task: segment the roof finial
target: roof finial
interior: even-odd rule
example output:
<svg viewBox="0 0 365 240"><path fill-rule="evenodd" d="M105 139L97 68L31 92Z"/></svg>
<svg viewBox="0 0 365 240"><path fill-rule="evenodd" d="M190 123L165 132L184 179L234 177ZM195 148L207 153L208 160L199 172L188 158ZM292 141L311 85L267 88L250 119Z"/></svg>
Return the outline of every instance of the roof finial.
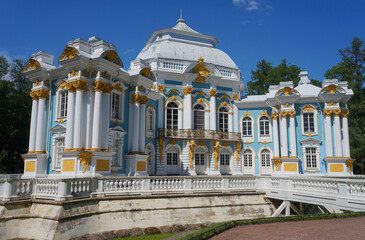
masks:
<svg viewBox="0 0 365 240"><path fill-rule="evenodd" d="M182 7L181 9L180 7L180 17L177 21L178 24L180 22L185 23L185 19L183 19Z"/></svg>

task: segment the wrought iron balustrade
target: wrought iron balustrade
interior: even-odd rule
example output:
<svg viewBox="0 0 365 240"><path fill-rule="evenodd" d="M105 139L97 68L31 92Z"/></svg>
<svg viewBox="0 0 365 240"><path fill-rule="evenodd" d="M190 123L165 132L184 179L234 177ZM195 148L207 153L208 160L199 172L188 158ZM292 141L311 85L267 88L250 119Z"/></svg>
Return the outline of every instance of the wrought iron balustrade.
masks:
<svg viewBox="0 0 365 240"><path fill-rule="evenodd" d="M159 129L158 130L158 137L165 138L170 138L191 139L216 140L239 141L241 141L241 137L240 133L230 132L217 131L213 130L195 129L171 129L161 128Z"/></svg>

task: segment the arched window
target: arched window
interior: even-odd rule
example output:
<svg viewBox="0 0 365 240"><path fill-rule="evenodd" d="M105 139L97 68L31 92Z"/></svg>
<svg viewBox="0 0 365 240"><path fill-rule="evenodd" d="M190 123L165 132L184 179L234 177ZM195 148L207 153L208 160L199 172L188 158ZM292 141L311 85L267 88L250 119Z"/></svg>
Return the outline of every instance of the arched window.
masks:
<svg viewBox="0 0 365 240"><path fill-rule="evenodd" d="M243 155L243 159L244 167L252 167L253 161L253 155L251 150L248 149L244 151Z"/></svg>
<svg viewBox="0 0 365 240"><path fill-rule="evenodd" d="M169 166L176 165L174 166L178 165L178 154L179 150L175 147L170 147L167 151L166 160L166 164Z"/></svg>
<svg viewBox="0 0 365 240"><path fill-rule="evenodd" d="M58 113L57 118L66 118L67 116L68 92L66 89L62 89L64 90L59 90L58 95Z"/></svg>
<svg viewBox="0 0 365 240"><path fill-rule="evenodd" d="M116 92L112 92L111 99L111 116L112 120L114 120L122 122L123 120L123 106L124 106L123 102L124 100L123 93L118 92L114 91Z"/></svg>
<svg viewBox="0 0 365 240"><path fill-rule="evenodd" d="M249 117L244 117L242 121L242 135L247 137L248 136L252 136L252 119Z"/></svg>
<svg viewBox="0 0 365 240"><path fill-rule="evenodd" d="M225 166L229 166L230 164L230 153L228 149L226 148L222 149L222 150L220 154L220 165Z"/></svg>
<svg viewBox="0 0 365 240"><path fill-rule="evenodd" d="M260 136L268 136L270 135L270 131L269 124L270 122L268 117L266 116L262 116L259 121L260 132Z"/></svg>
<svg viewBox="0 0 365 240"><path fill-rule="evenodd" d="M228 112L227 108L223 107L222 107L220 108L219 109L219 129L217 130L224 132L228 132Z"/></svg>
<svg viewBox="0 0 365 240"><path fill-rule="evenodd" d="M153 108L152 107L148 107L146 113L146 135L150 137L154 136L155 126L155 113Z"/></svg>
<svg viewBox="0 0 365 240"><path fill-rule="evenodd" d="M169 129L178 129L178 105L174 102L170 102L167 104L166 119L166 128Z"/></svg>
<svg viewBox="0 0 365 240"><path fill-rule="evenodd" d="M261 151L261 166L264 167L269 167L271 166L270 151L267 149L265 149Z"/></svg>
<svg viewBox="0 0 365 240"><path fill-rule="evenodd" d="M205 152L203 148L201 147L200 147L196 149L195 152L194 156L195 160L195 164L196 166L205 165Z"/></svg>
<svg viewBox="0 0 365 240"><path fill-rule="evenodd" d="M200 104L196 104L194 107L194 129L204 129L205 127L205 118L204 120L205 112L205 108Z"/></svg>

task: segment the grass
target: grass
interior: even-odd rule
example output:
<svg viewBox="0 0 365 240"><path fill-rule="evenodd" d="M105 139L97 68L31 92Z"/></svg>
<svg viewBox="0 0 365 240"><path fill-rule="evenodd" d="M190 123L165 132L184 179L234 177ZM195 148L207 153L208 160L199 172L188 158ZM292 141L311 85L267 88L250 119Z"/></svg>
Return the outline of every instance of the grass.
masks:
<svg viewBox="0 0 365 240"><path fill-rule="evenodd" d="M178 233L164 233L163 234L149 235L145 235L132 237L118 238L113 239L115 240L161 240L167 238L176 234Z"/></svg>
<svg viewBox="0 0 365 240"><path fill-rule="evenodd" d="M198 235L204 233L221 225L225 223L217 223L201 229L185 236L181 238L178 239L181 240L186 240Z"/></svg>

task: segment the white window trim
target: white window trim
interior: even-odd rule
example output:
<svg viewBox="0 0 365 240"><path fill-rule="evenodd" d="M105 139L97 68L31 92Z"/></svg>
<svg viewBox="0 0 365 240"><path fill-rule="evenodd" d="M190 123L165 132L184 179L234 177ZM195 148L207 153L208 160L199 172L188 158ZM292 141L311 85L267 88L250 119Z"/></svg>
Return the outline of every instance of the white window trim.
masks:
<svg viewBox="0 0 365 240"><path fill-rule="evenodd" d="M61 111L60 107L61 107L60 103L61 99L59 98L61 98L61 94L59 93L63 92L67 92L66 93L68 96L68 91L67 89L63 89L61 88L56 91L56 96L55 113L55 118L56 122L58 120L63 120L63 121L67 120L67 115L66 113L66 117L60 117L60 109ZM67 107L68 109L68 106Z"/></svg>
<svg viewBox="0 0 365 240"><path fill-rule="evenodd" d="M125 106L124 108L125 100L125 95L124 91L122 92L114 90L111 92L110 105L110 115L111 121L120 123L124 123L124 112ZM113 96L114 94L118 94L119 96L119 105L120 117L119 119L113 118L113 110L112 106L113 100Z"/></svg>
<svg viewBox="0 0 365 240"><path fill-rule="evenodd" d="M164 118L165 124L164 126L166 130L167 128L167 109L168 109L167 105L171 102L173 102L177 104L178 106L178 128L176 129L182 129L182 103L179 101L174 101L168 100L170 101L166 101L165 106L165 113Z"/></svg>
<svg viewBox="0 0 365 240"><path fill-rule="evenodd" d="M119 170L123 168L124 149L124 137L126 133L125 130L118 126L117 128L113 129L110 130L109 141L109 146L112 146L112 142L114 139L118 139L119 140L118 145L118 152L119 166L112 166L112 159L110 164L111 166L111 170Z"/></svg>
<svg viewBox="0 0 365 240"><path fill-rule="evenodd" d="M57 168L55 167L56 155L56 144L58 139L61 138L66 138L66 133L64 132L56 132L58 133L54 133L52 139L52 159L51 170L56 171L61 171L62 169L62 161L61 159L61 164L59 168Z"/></svg>
<svg viewBox="0 0 365 240"><path fill-rule="evenodd" d="M220 111L218 110L222 107L226 108L227 110L228 118L228 122L227 129L228 127L227 133L232 132L233 126L232 119L233 111L229 105L228 104L225 106L222 104L220 104L217 109L217 114L216 112L217 118L217 131L221 131L219 129L220 122L219 117Z"/></svg>
<svg viewBox="0 0 365 240"><path fill-rule="evenodd" d="M307 172L316 171L320 171L320 145L315 143L303 143L302 148L303 155L302 162L303 160L304 171L309 171ZM316 148L316 157L317 167L315 168L309 168L307 167L306 154L306 148L308 147L312 147Z"/></svg>
<svg viewBox="0 0 365 240"><path fill-rule="evenodd" d="M274 171L273 154L273 153L272 149L266 146L261 147L258 151L258 155L259 173L261 176L262 172L262 151L264 150L268 150L270 154L270 165L271 173L270 173L271 175Z"/></svg>
<svg viewBox="0 0 365 240"><path fill-rule="evenodd" d="M257 128L258 142L269 143L267 142L272 142L272 124L271 117L269 115L265 114L260 114L257 119ZM262 136L260 132L260 119L265 116L268 118L269 124L269 136Z"/></svg>
<svg viewBox="0 0 365 240"><path fill-rule="evenodd" d="M156 127L155 129L156 123L156 112L154 108L150 106L148 107L147 107L145 115L146 117L146 124L145 129L146 137L155 137L155 133ZM152 130L148 130L147 127L147 114L148 110L151 110L152 112Z"/></svg>
<svg viewBox="0 0 365 240"><path fill-rule="evenodd" d="M241 135L242 141L246 143L250 143L255 141L255 120L251 114L247 115L248 114L244 115L243 115L240 120L240 125ZM243 133L243 120L246 116L247 117L251 118L252 130L252 135L250 136L244 136Z"/></svg>
<svg viewBox="0 0 365 240"><path fill-rule="evenodd" d="M319 135L318 134L318 115L317 106L315 106L311 104L306 104L300 107L301 113L300 115L301 119L301 131L302 135L309 136ZM310 113L310 112L314 113L314 132L306 133L304 131L304 121L303 114L306 113ZM314 111L304 111L304 110L308 105L314 109Z"/></svg>

